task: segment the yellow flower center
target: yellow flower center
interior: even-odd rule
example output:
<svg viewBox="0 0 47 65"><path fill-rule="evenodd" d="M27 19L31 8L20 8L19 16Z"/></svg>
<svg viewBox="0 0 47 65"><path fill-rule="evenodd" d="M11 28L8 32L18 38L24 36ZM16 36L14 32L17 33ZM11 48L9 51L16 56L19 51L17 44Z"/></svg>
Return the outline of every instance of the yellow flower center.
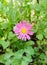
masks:
<svg viewBox="0 0 47 65"><path fill-rule="evenodd" d="M21 32L24 34L27 32L26 28L22 28Z"/></svg>

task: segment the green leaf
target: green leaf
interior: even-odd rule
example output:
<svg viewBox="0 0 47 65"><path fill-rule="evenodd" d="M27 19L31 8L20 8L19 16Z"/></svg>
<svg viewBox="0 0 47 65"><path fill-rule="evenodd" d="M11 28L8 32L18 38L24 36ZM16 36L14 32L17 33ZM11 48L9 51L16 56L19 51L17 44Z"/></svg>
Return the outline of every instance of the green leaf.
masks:
<svg viewBox="0 0 47 65"><path fill-rule="evenodd" d="M3 63L4 63L4 55L0 55L0 62Z"/></svg>
<svg viewBox="0 0 47 65"><path fill-rule="evenodd" d="M25 52L29 55L34 55L34 49L30 46L28 46L25 50Z"/></svg>
<svg viewBox="0 0 47 65"><path fill-rule="evenodd" d="M27 46L34 45L34 41L27 41L26 44Z"/></svg>
<svg viewBox="0 0 47 65"><path fill-rule="evenodd" d="M41 59L47 62L47 56L46 55L42 53L40 56Z"/></svg>
<svg viewBox="0 0 47 65"><path fill-rule="evenodd" d="M27 63L32 62L32 60L31 56L27 56L23 57L23 60L27 62Z"/></svg>
<svg viewBox="0 0 47 65"><path fill-rule="evenodd" d="M9 32L8 37L9 40L13 39L15 36L16 35L12 32Z"/></svg>
<svg viewBox="0 0 47 65"><path fill-rule="evenodd" d="M47 28L45 28L44 31L43 35L44 35L46 39L47 37Z"/></svg>
<svg viewBox="0 0 47 65"><path fill-rule="evenodd" d="M22 61L21 65L28 65L28 62L24 61Z"/></svg>
<svg viewBox="0 0 47 65"><path fill-rule="evenodd" d="M36 33L38 30L38 25L35 25L32 30Z"/></svg>
<svg viewBox="0 0 47 65"><path fill-rule="evenodd" d="M12 64L10 65L21 65L21 60L13 59L12 60Z"/></svg>
<svg viewBox="0 0 47 65"><path fill-rule="evenodd" d="M14 55L13 52L9 51L11 52L5 53L4 58L4 60L8 60L10 57Z"/></svg>
<svg viewBox="0 0 47 65"><path fill-rule="evenodd" d="M17 51L14 55L15 59L21 59L24 52L24 50L20 49L22 50Z"/></svg>
<svg viewBox="0 0 47 65"><path fill-rule="evenodd" d="M45 38L43 41L44 44L47 44L47 40Z"/></svg>
<svg viewBox="0 0 47 65"><path fill-rule="evenodd" d="M12 61L11 59L7 59L7 62L6 60L5 65L9 65L13 62Z"/></svg>
<svg viewBox="0 0 47 65"><path fill-rule="evenodd" d="M45 27L44 32L47 33L47 28L46 29Z"/></svg>
<svg viewBox="0 0 47 65"><path fill-rule="evenodd" d="M43 35L42 34L39 34L35 36L40 40L44 39L43 38Z"/></svg>
<svg viewBox="0 0 47 65"><path fill-rule="evenodd" d="M8 41L0 40L0 43L3 47L5 50L10 44L10 42Z"/></svg>
<svg viewBox="0 0 47 65"><path fill-rule="evenodd" d="M47 40L47 33L44 33L44 36Z"/></svg>
<svg viewBox="0 0 47 65"><path fill-rule="evenodd" d="M2 25L1 23L2 29L7 29L8 25L6 20L4 21L3 21ZM6 22L5 23L5 21L6 21Z"/></svg>

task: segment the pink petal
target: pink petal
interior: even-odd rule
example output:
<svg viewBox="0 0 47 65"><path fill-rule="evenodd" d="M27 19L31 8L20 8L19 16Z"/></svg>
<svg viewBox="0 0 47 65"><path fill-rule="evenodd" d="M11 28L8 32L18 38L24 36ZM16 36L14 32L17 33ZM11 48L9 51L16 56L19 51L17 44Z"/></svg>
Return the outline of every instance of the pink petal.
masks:
<svg viewBox="0 0 47 65"><path fill-rule="evenodd" d="M24 21L23 19L22 24L27 24L25 20Z"/></svg>
<svg viewBox="0 0 47 65"><path fill-rule="evenodd" d="M26 41L26 37L23 33L22 36L22 40Z"/></svg>
<svg viewBox="0 0 47 65"><path fill-rule="evenodd" d="M25 36L24 39L25 42L27 40Z"/></svg>
<svg viewBox="0 0 47 65"><path fill-rule="evenodd" d="M23 38L19 35L18 38L19 39Z"/></svg>
<svg viewBox="0 0 47 65"><path fill-rule="evenodd" d="M35 33L31 31L28 32L29 35L33 35Z"/></svg>
<svg viewBox="0 0 47 65"><path fill-rule="evenodd" d="M17 28L21 28L22 25L21 22L16 25Z"/></svg>
<svg viewBox="0 0 47 65"><path fill-rule="evenodd" d="M32 25L29 23L27 23L26 26L27 30L31 30L32 29Z"/></svg>
<svg viewBox="0 0 47 65"><path fill-rule="evenodd" d="M28 35L26 35L27 39L30 40L30 36Z"/></svg>

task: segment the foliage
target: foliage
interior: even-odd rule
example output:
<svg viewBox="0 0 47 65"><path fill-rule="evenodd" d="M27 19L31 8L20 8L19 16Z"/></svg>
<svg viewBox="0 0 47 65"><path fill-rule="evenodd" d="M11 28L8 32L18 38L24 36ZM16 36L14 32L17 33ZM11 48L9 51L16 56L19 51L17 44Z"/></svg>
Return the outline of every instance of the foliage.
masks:
<svg viewBox="0 0 47 65"><path fill-rule="evenodd" d="M29 65L27 64L32 65L46 65L47 63L47 0L38 0L38 3L37 0L0 0L0 65L2 64L3 65L3 64L6 65ZM14 25L21 21L23 20L26 20L28 23L28 21L32 24L33 28L32 30L34 31L34 35L32 37L31 35L31 40L28 41L28 39L26 42L18 39L14 33L13 31L13 27L16 26Z"/></svg>

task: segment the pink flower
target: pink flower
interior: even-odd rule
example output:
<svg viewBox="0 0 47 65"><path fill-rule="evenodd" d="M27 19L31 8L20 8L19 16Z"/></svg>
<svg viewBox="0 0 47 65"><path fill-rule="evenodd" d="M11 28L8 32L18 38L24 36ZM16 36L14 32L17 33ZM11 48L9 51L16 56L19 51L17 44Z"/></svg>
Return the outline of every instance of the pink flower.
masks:
<svg viewBox="0 0 47 65"><path fill-rule="evenodd" d="M14 29L13 30L18 37L18 39L20 39L24 40L24 41L32 39L30 37L30 35L32 35L35 33L33 32L32 31L32 25L31 24L26 22L27 21L23 21L19 23L14 27Z"/></svg>

